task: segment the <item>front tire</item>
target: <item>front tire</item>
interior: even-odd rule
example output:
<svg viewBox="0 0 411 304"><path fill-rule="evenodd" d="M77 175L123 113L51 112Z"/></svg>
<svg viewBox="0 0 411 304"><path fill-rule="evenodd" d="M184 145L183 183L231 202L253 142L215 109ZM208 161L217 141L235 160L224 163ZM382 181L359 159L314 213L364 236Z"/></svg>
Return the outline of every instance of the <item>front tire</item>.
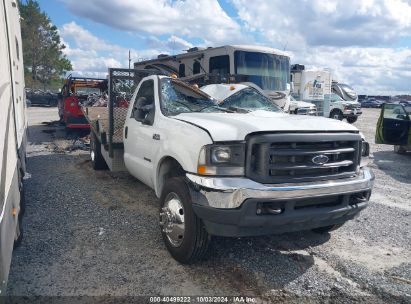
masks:
<svg viewBox="0 0 411 304"><path fill-rule="evenodd" d="M340 121L343 120L343 113L339 110L332 110L330 114L330 118L340 120Z"/></svg>
<svg viewBox="0 0 411 304"><path fill-rule="evenodd" d="M358 118L358 116L348 116L347 118L347 122L351 124L356 122Z"/></svg>
<svg viewBox="0 0 411 304"><path fill-rule="evenodd" d="M203 258L206 254L211 238L205 228L201 219L197 217L192 208L192 203L187 184L182 177L174 177L166 181L160 199L160 226L163 239L168 250L175 260L183 264L191 264Z"/></svg>
<svg viewBox="0 0 411 304"><path fill-rule="evenodd" d="M96 170L102 170L107 169L107 165L102 155L101 150L101 146L99 142L96 134L92 131L91 130L90 139L90 156L92 164L93 169Z"/></svg>

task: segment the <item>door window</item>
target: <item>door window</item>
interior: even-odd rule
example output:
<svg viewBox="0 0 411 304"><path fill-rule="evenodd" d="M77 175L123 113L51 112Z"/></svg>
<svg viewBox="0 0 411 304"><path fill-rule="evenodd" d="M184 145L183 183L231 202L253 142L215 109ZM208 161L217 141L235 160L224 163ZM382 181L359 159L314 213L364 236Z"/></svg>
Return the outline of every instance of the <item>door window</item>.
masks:
<svg viewBox="0 0 411 304"><path fill-rule="evenodd" d="M134 117L137 121L144 122L151 125L154 121L154 80L145 80L141 85L138 92L133 106L132 111L131 117Z"/></svg>
<svg viewBox="0 0 411 304"><path fill-rule="evenodd" d="M381 132L378 136L377 142L380 143L399 145L406 145L408 141L408 137L410 125L409 117L402 106L398 104L385 104L383 110L383 114L382 135ZM380 124L378 128L380 131Z"/></svg>
<svg viewBox="0 0 411 304"><path fill-rule="evenodd" d="M401 120L408 119L408 116L406 112L402 106L398 104L386 104L384 108L384 118L393 119L397 119Z"/></svg>

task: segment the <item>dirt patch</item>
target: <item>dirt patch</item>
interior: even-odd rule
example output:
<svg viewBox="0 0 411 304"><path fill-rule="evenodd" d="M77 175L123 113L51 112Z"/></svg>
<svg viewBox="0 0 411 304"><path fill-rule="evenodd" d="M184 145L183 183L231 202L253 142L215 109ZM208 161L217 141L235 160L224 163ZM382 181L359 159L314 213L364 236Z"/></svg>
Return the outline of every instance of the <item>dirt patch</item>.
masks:
<svg viewBox="0 0 411 304"><path fill-rule="evenodd" d="M364 266L370 270L375 271L382 272L391 268L396 267L404 263L409 263L411 258L411 253L409 250L382 243L376 244L371 244L364 239L359 237L351 237L342 242L335 243L331 250L334 254L346 260L348 260L360 265Z"/></svg>

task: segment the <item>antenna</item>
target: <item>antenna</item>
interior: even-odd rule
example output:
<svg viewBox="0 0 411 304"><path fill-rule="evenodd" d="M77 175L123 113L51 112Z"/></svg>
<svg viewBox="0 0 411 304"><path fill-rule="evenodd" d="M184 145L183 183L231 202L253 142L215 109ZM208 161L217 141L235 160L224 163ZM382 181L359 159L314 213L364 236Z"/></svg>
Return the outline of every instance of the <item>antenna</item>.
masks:
<svg viewBox="0 0 411 304"><path fill-rule="evenodd" d="M283 51L286 51L286 48L288 44L288 40L287 40L283 48Z"/></svg>

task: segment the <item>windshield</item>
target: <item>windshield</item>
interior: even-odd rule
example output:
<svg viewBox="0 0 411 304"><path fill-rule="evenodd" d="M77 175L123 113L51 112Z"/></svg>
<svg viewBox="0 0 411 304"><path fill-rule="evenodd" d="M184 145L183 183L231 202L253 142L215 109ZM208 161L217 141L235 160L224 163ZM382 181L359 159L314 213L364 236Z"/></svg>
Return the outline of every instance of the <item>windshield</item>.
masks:
<svg viewBox="0 0 411 304"><path fill-rule="evenodd" d="M259 110L266 110L276 112L281 112L280 108L279 108L268 98L263 95L255 89L251 87L248 87L234 94L226 99L220 103L220 106L228 109L233 108L240 108L252 111Z"/></svg>
<svg viewBox="0 0 411 304"><path fill-rule="evenodd" d="M244 76L242 80L252 82L259 86L264 90L282 91L286 91L286 86L289 80L290 69L289 68L289 58L285 56L255 52L235 51L234 54L235 74Z"/></svg>
<svg viewBox="0 0 411 304"><path fill-rule="evenodd" d="M87 95L96 94L100 94L101 92L100 88L90 87L76 87L76 94L79 95Z"/></svg>
<svg viewBox="0 0 411 304"><path fill-rule="evenodd" d="M177 115L181 113L198 112L220 112L225 110L220 108L219 107L217 101L198 89L195 89L189 85L175 79L167 78L161 78L161 108L164 115L168 116Z"/></svg>
<svg viewBox="0 0 411 304"><path fill-rule="evenodd" d="M328 99L332 102L340 101L344 101L339 95L332 93L334 94L325 94L325 99L329 100Z"/></svg>

